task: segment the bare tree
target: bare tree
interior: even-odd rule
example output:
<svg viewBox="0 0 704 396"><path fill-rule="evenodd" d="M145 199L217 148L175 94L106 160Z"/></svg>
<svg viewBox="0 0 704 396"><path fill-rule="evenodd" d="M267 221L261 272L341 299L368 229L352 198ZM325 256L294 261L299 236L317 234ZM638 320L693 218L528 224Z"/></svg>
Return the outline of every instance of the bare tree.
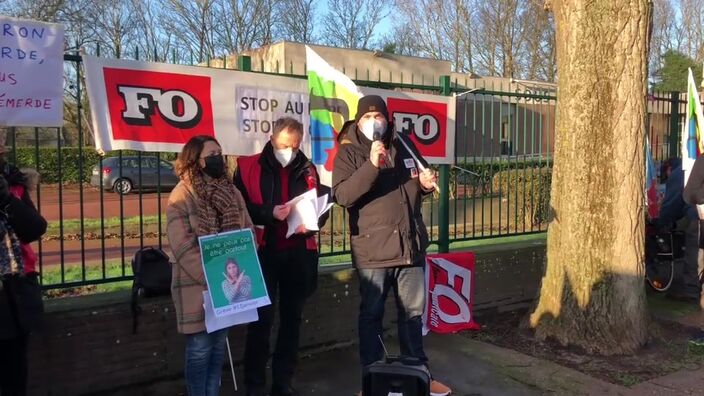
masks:
<svg viewBox="0 0 704 396"><path fill-rule="evenodd" d="M408 31L413 40L409 43L419 55L433 58L451 60L456 71L472 71L472 58L471 43L472 39L471 6L467 0L444 1L440 0L398 0L397 5L397 10L399 14L396 25L399 32Z"/></svg>
<svg viewBox="0 0 704 396"><path fill-rule="evenodd" d="M648 319L643 278L644 238L644 137L646 112L647 54L652 1L648 0L552 0L556 26L559 101L557 105L555 156L551 188L551 210L553 217L548 229L547 265L538 301L529 321L539 339L552 338L564 345L574 345L591 352L609 355L633 352L642 346L648 339Z"/></svg>
<svg viewBox="0 0 704 396"><path fill-rule="evenodd" d="M473 42L474 46L474 53L477 57L478 72L494 76L511 77L518 77L525 52L524 46L527 34L534 34L526 29L526 18L527 0L496 0L487 2L480 1L476 2L475 25L477 29L476 38Z"/></svg>
<svg viewBox="0 0 704 396"><path fill-rule="evenodd" d="M102 50L105 55L117 58L120 58L124 56L129 37L134 34L137 27L137 22L131 1L127 0L94 0L82 10L83 17L93 31L94 40L101 45Z"/></svg>
<svg viewBox="0 0 704 396"><path fill-rule="evenodd" d="M662 57L665 52L674 48L676 30L675 21L675 11L670 0L654 0L653 5L653 16L649 54L649 62L651 74L660 69L662 65Z"/></svg>
<svg viewBox="0 0 704 396"><path fill-rule="evenodd" d="M273 29L275 8L273 0L220 0L215 4L217 28L215 35L219 48L228 53L238 53L252 48L258 45L265 45L271 43L273 39Z"/></svg>
<svg viewBox="0 0 704 396"><path fill-rule="evenodd" d="M554 23L552 19L551 14L544 9L544 2L540 0L528 0L526 12L524 17L526 29L525 40L525 65L523 65L523 77L532 80L555 81L556 73L555 44L555 36Z"/></svg>
<svg viewBox="0 0 704 396"><path fill-rule="evenodd" d="M180 50L184 53L190 53L194 55L193 62L203 62L207 59L215 56L216 48L214 35L216 30L214 10L215 0L201 0L197 1L187 0L160 0L160 4L171 17L163 19L164 29L173 33Z"/></svg>
<svg viewBox="0 0 704 396"><path fill-rule="evenodd" d="M159 5L153 1L131 0L132 6L134 9L134 18L135 28L132 34L133 40L139 47L146 59L157 61L165 61L169 60L175 62L183 61L183 59L176 59L174 43L174 33L170 30L164 29L165 21L168 17Z"/></svg>
<svg viewBox="0 0 704 396"><path fill-rule="evenodd" d="M312 43L317 39L314 31L316 19L315 19L317 0L282 0L278 2L278 13L279 17L276 25L279 36L284 39L302 43Z"/></svg>
<svg viewBox="0 0 704 396"><path fill-rule="evenodd" d="M383 19L389 14L390 0L327 0L328 11L323 26L325 40L328 44L341 47L367 49L371 45L376 29Z"/></svg>
<svg viewBox="0 0 704 396"><path fill-rule="evenodd" d="M418 56L426 56L418 50L417 42L417 38L411 26L404 24L398 24L389 32L383 35L377 42L375 46L385 52L401 55Z"/></svg>
<svg viewBox="0 0 704 396"><path fill-rule="evenodd" d="M11 0L0 3L0 13L17 17L48 22L62 22L64 13L67 7L67 1L63 0Z"/></svg>
<svg viewBox="0 0 704 396"><path fill-rule="evenodd" d="M701 10L704 10L704 0L680 0L680 15L682 30L682 35L683 41L681 51L698 62L704 61L704 15Z"/></svg>

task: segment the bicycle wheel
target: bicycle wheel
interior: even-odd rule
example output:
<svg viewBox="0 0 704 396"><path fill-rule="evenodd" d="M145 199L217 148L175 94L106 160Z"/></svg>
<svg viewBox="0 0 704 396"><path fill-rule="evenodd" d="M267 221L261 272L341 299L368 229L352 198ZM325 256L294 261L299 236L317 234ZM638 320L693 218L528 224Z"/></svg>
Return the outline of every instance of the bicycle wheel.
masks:
<svg viewBox="0 0 704 396"><path fill-rule="evenodd" d="M646 264L646 279L651 288L659 292L664 292L668 290L672 283L674 276L674 261L670 260L660 260L656 259Z"/></svg>

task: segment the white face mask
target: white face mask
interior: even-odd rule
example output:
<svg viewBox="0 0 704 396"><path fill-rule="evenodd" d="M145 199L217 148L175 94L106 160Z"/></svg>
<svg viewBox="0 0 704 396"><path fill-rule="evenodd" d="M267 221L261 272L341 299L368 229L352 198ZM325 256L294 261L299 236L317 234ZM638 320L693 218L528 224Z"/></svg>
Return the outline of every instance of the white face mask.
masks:
<svg viewBox="0 0 704 396"><path fill-rule="evenodd" d="M296 156L297 152L290 148L284 149L275 149L274 154L279 163L284 167L291 163Z"/></svg>
<svg viewBox="0 0 704 396"><path fill-rule="evenodd" d="M367 121L362 124L362 132L367 139L373 142L374 133L377 132L382 136L386 133L387 122L384 120L373 119Z"/></svg>

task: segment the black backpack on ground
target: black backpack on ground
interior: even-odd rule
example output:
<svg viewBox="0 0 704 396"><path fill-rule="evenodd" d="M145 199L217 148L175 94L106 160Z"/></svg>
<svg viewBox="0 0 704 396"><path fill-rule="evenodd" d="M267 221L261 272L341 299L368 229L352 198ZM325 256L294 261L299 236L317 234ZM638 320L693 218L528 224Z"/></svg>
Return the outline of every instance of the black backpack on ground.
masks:
<svg viewBox="0 0 704 396"><path fill-rule="evenodd" d="M372 364L364 368L363 373L363 389L362 394L372 396L385 396L391 394L401 394L404 396L429 396L431 377L426 367L419 359L408 357L395 357L389 356L383 360Z"/></svg>
<svg viewBox="0 0 704 396"><path fill-rule="evenodd" d="M138 316L141 312L141 307L139 306L138 299L144 297L148 298L169 295L171 287L171 264L168 256L162 249L151 247L144 247L136 252L131 263L134 279L132 289L131 307L133 318L133 334L137 334Z"/></svg>

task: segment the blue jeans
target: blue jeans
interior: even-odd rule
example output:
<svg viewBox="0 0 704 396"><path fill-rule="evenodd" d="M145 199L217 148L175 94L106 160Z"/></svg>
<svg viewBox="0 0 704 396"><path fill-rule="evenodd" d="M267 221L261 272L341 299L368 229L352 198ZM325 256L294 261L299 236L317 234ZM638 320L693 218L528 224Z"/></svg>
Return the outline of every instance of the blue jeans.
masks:
<svg viewBox="0 0 704 396"><path fill-rule="evenodd" d="M395 296L398 319L398 332L401 355L417 358L424 363L428 362L424 350L422 337L422 318L425 302L424 266L413 266L411 267L401 267L374 269L358 269L361 300L359 318L359 339L360 357L362 365L366 366L380 360L384 357L383 347L379 339L383 331L383 319L386 298L389 290L393 289Z"/></svg>
<svg viewBox="0 0 704 396"><path fill-rule="evenodd" d="M198 333L186 335L185 364L185 379L187 388L188 396L218 396L219 392L221 376L226 352L226 338L228 334L228 329L224 329L208 334L206 331Z"/></svg>

